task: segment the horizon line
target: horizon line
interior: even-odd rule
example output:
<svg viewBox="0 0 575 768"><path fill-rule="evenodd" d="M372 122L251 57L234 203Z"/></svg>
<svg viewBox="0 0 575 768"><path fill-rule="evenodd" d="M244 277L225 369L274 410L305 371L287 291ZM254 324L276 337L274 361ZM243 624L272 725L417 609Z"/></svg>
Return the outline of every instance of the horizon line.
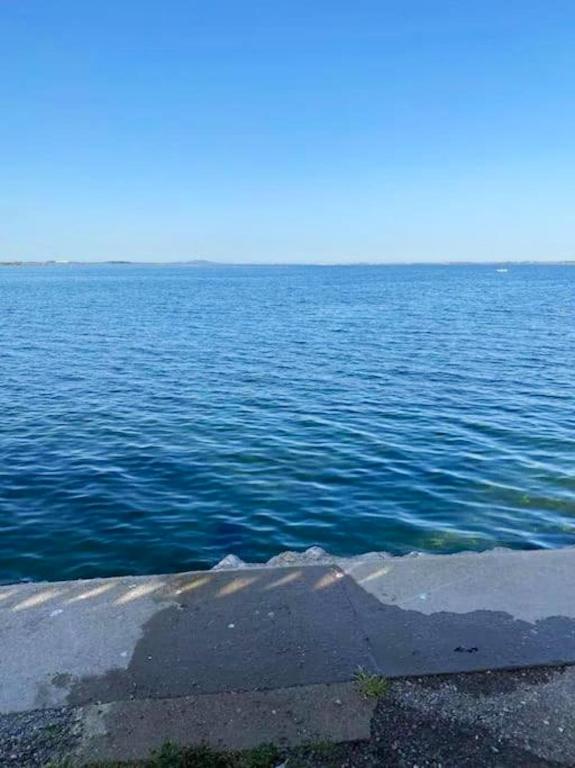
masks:
<svg viewBox="0 0 575 768"><path fill-rule="evenodd" d="M199 259L164 261L113 259L94 260L62 259L20 259L0 260L0 267L21 266L93 266L109 265L124 266L181 266L204 267L334 267L421 266L463 266L468 265L481 266L506 265L545 265L550 266L575 265L575 258L571 259L556 259L552 260L538 259L446 260L420 261L364 261L342 262L325 261L263 262L254 261L240 262Z"/></svg>

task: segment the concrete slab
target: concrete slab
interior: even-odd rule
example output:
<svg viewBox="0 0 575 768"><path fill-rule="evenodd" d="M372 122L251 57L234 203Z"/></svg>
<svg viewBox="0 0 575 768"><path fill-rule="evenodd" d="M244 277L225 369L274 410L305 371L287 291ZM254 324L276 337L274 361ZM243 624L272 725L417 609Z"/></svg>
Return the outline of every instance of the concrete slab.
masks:
<svg viewBox="0 0 575 768"><path fill-rule="evenodd" d="M445 611L460 614L483 610L508 613L511 618L532 623L554 616L575 617L575 600L572 595L575 584L575 548L554 550L508 550L496 549L480 553L465 553L449 555L416 555L401 557L391 557L382 553L371 553L355 558L337 558L333 561L364 590L384 604L428 615Z"/></svg>
<svg viewBox="0 0 575 768"><path fill-rule="evenodd" d="M481 554L392 558L378 554L311 565L264 567L165 576L9 586L0 589L0 712L8 713L68 705L186 697L204 694L264 690L350 681L359 666L390 677L575 662L575 550L540 552L497 551Z"/></svg>
<svg viewBox="0 0 575 768"><path fill-rule="evenodd" d="M565 549L552 551L517 551L499 550L478 554L392 558L375 554L338 563L349 578L345 584L366 633L379 671L386 676L445 673L575 662L575 550Z"/></svg>
<svg viewBox="0 0 575 768"><path fill-rule="evenodd" d="M369 645L345 590L343 573L330 565L304 568L258 569L248 572L213 572L138 579L116 579L43 585L25 585L0 592L0 628L3 652L0 656L0 711L9 712L48 707L153 698L180 697L201 693L277 688L326 682L350 681L358 667L374 668Z"/></svg>
<svg viewBox="0 0 575 768"><path fill-rule="evenodd" d="M264 742L291 746L315 742L336 742L368 739L375 702L362 699L353 684L347 683L239 693L211 694L173 699L148 699L85 707L79 713L84 726L82 741L76 752L81 762L111 761L144 759L167 740L179 744L206 744L223 749L246 749L258 746Z"/></svg>

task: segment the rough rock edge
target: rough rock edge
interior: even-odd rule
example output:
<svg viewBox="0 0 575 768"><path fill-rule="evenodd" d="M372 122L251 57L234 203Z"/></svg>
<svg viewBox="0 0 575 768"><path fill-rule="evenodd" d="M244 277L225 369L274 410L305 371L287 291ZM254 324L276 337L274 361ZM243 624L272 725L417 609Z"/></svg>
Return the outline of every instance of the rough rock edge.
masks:
<svg viewBox="0 0 575 768"><path fill-rule="evenodd" d="M302 552L292 551L285 551L271 558L265 562L246 562L232 553L227 555L210 570L231 570L252 568L298 566L325 564L341 565L373 559L387 560L401 558L424 557L443 557L457 556L476 557L496 553L508 553L524 551L502 547L498 547L481 551L472 551L468 550L449 554L433 553L427 553L419 551L412 551L403 555L394 555L385 551L373 551L358 555L345 557L333 555L318 546L313 546Z"/></svg>

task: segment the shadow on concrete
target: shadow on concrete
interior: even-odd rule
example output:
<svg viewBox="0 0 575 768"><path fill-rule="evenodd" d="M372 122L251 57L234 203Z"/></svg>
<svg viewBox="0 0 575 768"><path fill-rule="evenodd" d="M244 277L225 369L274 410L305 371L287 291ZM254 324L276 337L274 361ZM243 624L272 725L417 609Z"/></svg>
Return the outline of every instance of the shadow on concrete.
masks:
<svg viewBox="0 0 575 768"><path fill-rule="evenodd" d="M563 617L548 617L533 624L516 619L502 611L441 612L428 615L382 603L337 568L329 566L307 566L302 568L256 569L230 573L225 571L174 577L145 595L158 601L158 609L145 625L126 669L112 669L105 674L73 680L64 677L53 682L69 689L68 703L73 705L134 699L180 697L202 693L255 690L351 680L359 667L391 677L575 662L575 620Z"/></svg>

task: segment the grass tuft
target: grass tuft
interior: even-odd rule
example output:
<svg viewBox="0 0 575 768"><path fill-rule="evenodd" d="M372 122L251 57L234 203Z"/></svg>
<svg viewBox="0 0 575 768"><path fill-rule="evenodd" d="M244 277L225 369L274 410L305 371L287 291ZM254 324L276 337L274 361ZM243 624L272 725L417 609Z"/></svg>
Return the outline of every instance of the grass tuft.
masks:
<svg viewBox="0 0 575 768"><path fill-rule="evenodd" d="M279 750L273 745L265 744L255 748L236 754L236 762L229 765L235 768L264 768L275 768L282 760L282 756Z"/></svg>
<svg viewBox="0 0 575 768"><path fill-rule="evenodd" d="M161 748L153 752L147 759L131 762L117 762L91 763L83 768L286 768L315 768L340 766L340 745L327 742L312 742L285 751L272 744L264 744L248 750L222 751L214 749L207 745L185 747L166 741ZM51 763L44 768L81 768L76 762L69 762L64 760Z"/></svg>
<svg viewBox="0 0 575 768"><path fill-rule="evenodd" d="M230 763L227 754L214 750L206 745L185 748L167 741L160 749L152 754L145 768L230 768Z"/></svg>
<svg viewBox="0 0 575 768"><path fill-rule="evenodd" d="M355 676L355 681L361 695L365 698L379 699L386 695L389 690L390 684L388 680L382 676L370 673L360 667Z"/></svg>

